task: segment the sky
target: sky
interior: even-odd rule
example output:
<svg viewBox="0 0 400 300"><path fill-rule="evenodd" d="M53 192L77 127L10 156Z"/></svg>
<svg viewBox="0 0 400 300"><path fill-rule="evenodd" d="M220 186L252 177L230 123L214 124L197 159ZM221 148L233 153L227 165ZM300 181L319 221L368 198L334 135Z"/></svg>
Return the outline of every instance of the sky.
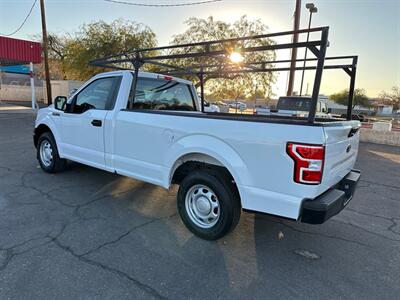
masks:
<svg viewBox="0 0 400 300"><path fill-rule="evenodd" d="M365 89L369 97L377 97L382 90L389 90L394 85L400 86L400 0L313 0L319 11L313 15L312 27L330 26L329 36L330 46L327 52L327 56L342 55L359 55L357 72L356 87ZM150 27L156 33L159 46L169 44L173 35L181 33L185 30L184 21L191 17L205 18L211 16L221 21L232 22L244 15L251 19L261 19L269 28L269 32L292 30L295 1L248 0L224 0L219 2L194 6L164 8L130 6L107 2L103 0L45 0L48 31L63 34L76 32L82 24L100 20L108 22L122 18L142 23ZM0 34L6 34L15 30L22 22L34 0L0 0ZM349 87L349 77L341 70L325 70L320 92L328 95ZM24 27L12 37L24 39L30 39L41 32L39 1L38 1ZM287 73L280 72L274 90L276 94L281 95L285 93L287 82ZM198 0L124 0L128 2L154 4L194 2ZM302 1L301 22L300 28L307 28L309 14L305 6L308 1ZM306 72L304 89L309 82L311 88L313 81L313 72ZM296 71L295 91L299 90L301 73ZM278 52L278 58L289 59L289 52ZM304 53L299 51L298 58L302 58Z"/></svg>

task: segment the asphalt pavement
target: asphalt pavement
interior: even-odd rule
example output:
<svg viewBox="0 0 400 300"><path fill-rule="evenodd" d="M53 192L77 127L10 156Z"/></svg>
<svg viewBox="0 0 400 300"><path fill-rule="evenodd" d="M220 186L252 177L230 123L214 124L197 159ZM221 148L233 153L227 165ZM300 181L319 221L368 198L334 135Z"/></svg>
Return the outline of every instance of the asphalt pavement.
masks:
<svg viewBox="0 0 400 300"><path fill-rule="evenodd" d="M177 187L168 191L155 186L71 162L65 172L52 175L44 173L38 165L32 139L34 114L5 114L0 116L0 299L150 299L154 298L185 299L398 299L400 294L400 147L395 147L362 143L356 167L362 170L362 178L354 198L341 213L322 225L309 225L279 219L271 216L243 213L239 225L233 233L216 242L204 241L191 234L184 226L177 214L175 198Z"/></svg>

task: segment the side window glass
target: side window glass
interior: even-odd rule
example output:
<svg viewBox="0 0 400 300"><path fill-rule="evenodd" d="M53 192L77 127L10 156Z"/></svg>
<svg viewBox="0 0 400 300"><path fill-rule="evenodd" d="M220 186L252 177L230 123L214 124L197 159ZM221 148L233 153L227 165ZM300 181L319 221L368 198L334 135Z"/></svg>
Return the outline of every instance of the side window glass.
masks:
<svg viewBox="0 0 400 300"><path fill-rule="evenodd" d="M107 109L107 105L113 101L116 80L118 80L117 77L109 77L107 78L101 78L92 82L76 95L75 102L73 108L73 113L82 113L90 109L100 109L102 110Z"/></svg>
<svg viewBox="0 0 400 300"><path fill-rule="evenodd" d="M169 110L182 111L195 111L192 94L189 85L171 80L162 80L147 78L139 78L137 84L133 108L136 109Z"/></svg>

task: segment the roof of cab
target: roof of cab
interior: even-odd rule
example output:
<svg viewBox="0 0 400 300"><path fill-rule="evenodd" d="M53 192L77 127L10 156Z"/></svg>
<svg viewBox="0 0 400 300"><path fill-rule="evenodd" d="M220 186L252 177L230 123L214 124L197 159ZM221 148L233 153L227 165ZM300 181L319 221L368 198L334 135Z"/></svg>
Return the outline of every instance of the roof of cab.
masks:
<svg viewBox="0 0 400 300"><path fill-rule="evenodd" d="M181 78L175 77L169 75L165 75L157 73L145 72L139 71L139 78L147 78L162 79L166 79L165 77L173 78L167 80L174 80L174 81L183 83L191 85L193 84L193 82ZM127 73L133 75L134 73L133 71L127 70L120 70L118 71L113 71L100 73L94 76L94 78L98 78L112 75L116 76L117 75L122 75Z"/></svg>

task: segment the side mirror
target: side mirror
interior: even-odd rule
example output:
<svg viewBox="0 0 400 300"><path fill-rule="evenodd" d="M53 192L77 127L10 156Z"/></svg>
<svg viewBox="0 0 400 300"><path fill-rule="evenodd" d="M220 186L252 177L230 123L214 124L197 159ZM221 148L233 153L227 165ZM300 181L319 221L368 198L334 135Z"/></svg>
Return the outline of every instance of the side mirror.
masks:
<svg viewBox="0 0 400 300"><path fill-rule="evenodd" d="M210 105L210 103L204 100L204 107L209 107Z"/></svg>
<svg viewBox="0 0 400 300"><path fill-rule="evenodd" d="M67 97L63 96L57 96L54 100L54 105L55 109L63 111L65 111L66 107L67 99Z"/></svg>

